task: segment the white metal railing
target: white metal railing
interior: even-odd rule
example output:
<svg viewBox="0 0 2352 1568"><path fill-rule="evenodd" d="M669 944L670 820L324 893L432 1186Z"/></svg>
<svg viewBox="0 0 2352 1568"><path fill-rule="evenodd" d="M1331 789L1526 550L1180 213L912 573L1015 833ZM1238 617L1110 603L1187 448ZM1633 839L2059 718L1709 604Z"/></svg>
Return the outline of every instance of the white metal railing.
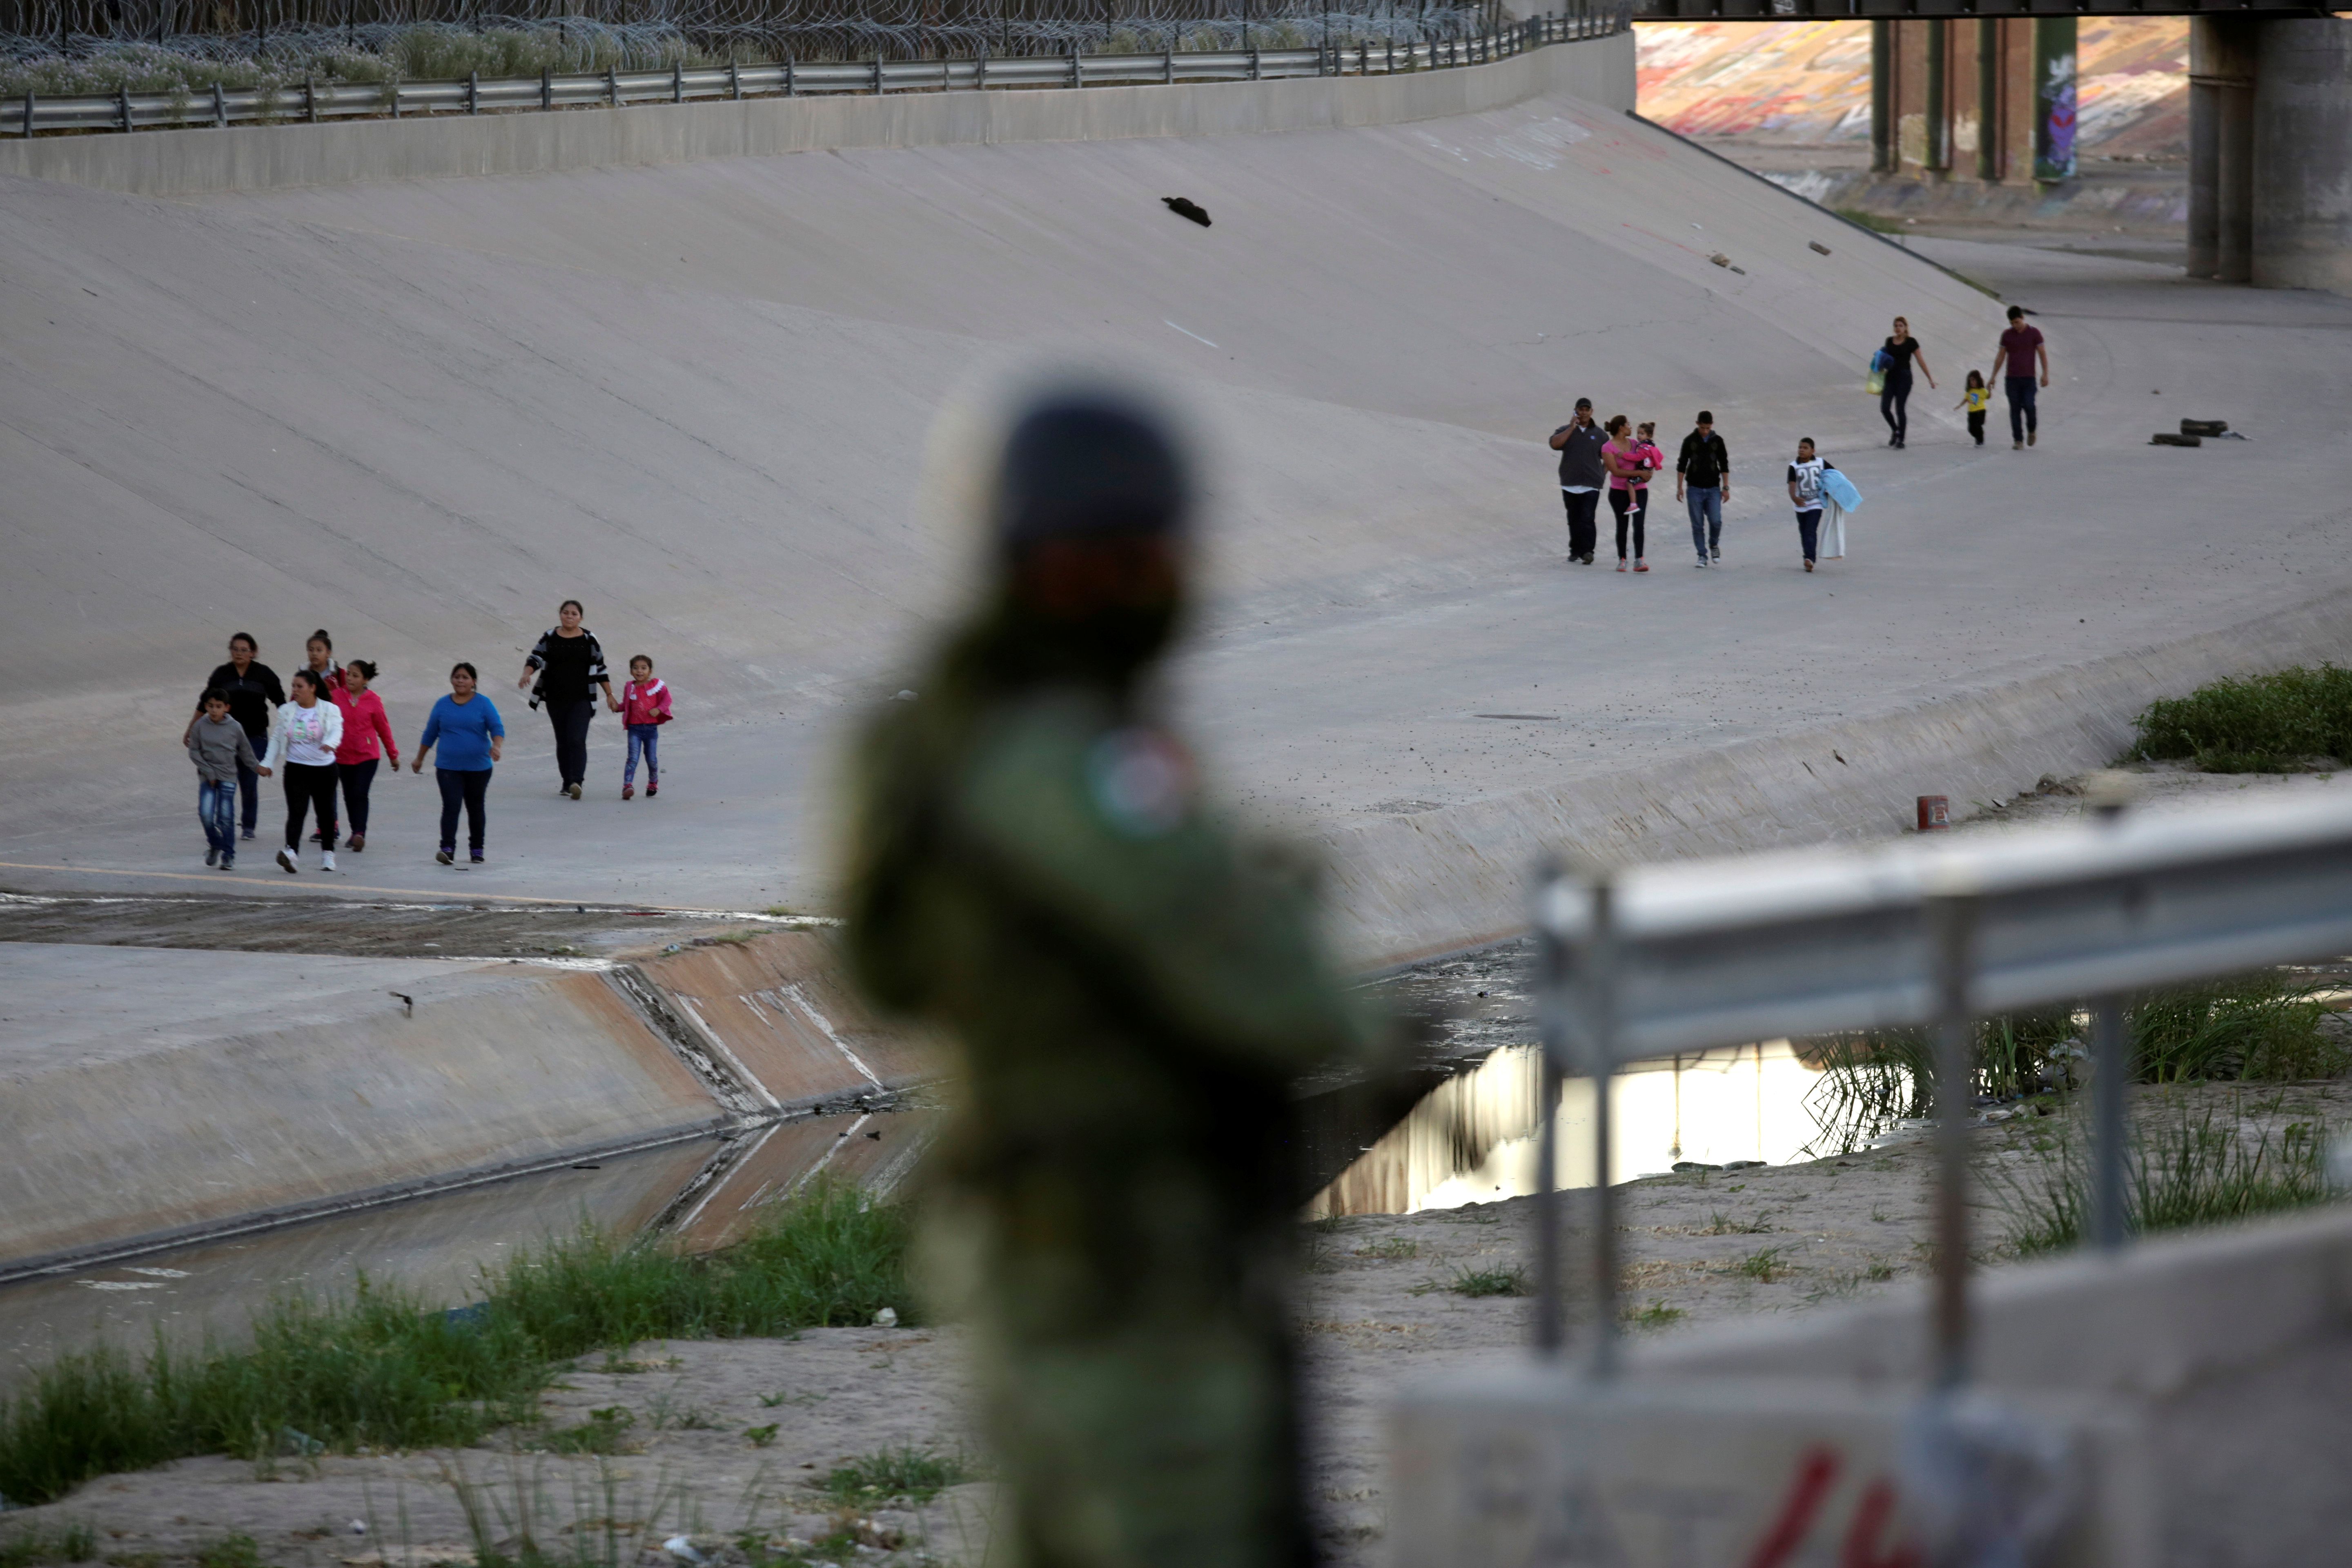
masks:
<svg viewBox="0 0 2352 1568"><path fill-rule="evenodd" d="M278 88L49 96L29 93L0 102L0 136L97 132L461 113L507 112L761 97L1191 83L1325 76L1379 76L1486 64L1536 47L1614 35L1631 26L1626 0L1571 0L1567 9L1461 38L1407 44L1366 40L1294 48L925 59L763 63L646 70L541 74L539 78L385 82L311 81Z"/></svg>
<svg viewBox="0 0 2352 1568"><path fill-rule="evenodd" d="M1626 1061L1780 1036L1925 1025L1935 1029L1938 1160L1937 1336L1944 1385L1956 1387L1969 1374L1966 1181L1977 1017L2060 1005L2089 1007L2094 1066L2092 1241L2112 1249L2124 1240L2126 1098L2131 1070L2124 1012L2131 994L2352 952L2352 801L2255 804L2141 816L2123 811L2119 799L2079 823L1955 840L1937 837L1870 849L1834 848L1575 873L1548 871L1539 879L1534 928L1543 952L1539 1003L1545 1056L1536 1331L1539 1349L1560 1344L1561 1258L1553 1191L1557 1088L1566 1075L1594 1077L1599 1169L1609 1169L1608 1076ZM1591 1268L1599 1331L1595 1370L1610 1370L1616 1320L1613 1202L1605 1183L1594 1190Z"/></svg>

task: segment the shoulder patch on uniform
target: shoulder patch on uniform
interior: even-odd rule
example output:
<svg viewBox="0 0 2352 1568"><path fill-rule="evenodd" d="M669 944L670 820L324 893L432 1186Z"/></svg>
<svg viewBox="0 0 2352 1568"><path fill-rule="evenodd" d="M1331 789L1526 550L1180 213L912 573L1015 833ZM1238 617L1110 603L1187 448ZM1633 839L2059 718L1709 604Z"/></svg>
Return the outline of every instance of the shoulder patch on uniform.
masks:
<svg viewBox="0 0 2352 1568"><path fill-rule="evenodd" d="M1131 837L1154 837L1174 829L1190 815L1196 789L1196 772L1190 754L1172 738L1155 729L1130 726L1104 735L1087 752L1086 766L1088 793L1112 827Z"/></svg>

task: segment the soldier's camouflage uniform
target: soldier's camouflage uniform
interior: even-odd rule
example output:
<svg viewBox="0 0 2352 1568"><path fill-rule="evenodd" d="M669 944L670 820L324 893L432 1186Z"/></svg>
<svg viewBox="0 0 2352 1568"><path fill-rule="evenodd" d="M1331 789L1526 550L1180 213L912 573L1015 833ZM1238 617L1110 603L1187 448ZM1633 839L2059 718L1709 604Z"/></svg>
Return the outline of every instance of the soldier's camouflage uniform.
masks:
<svg viewBox="0 0 2352 1568"><path fill-rule="evenodd" d="M919 683L919 700L891 705L858 752L846 939L856 975L877 1005L941 1026L961 1051L956 1117L932 1165L931 1226L971 1267L969 1303L981 1340L985 1425L1009 1490L992 1561L1036 1568L1292 1568L1314 1559L1302 1502L1287 1286L1296 1224L1290 1084L1367 1038L1318 946L1306 877L1241 843L1200 805L1186 753L1138 700L1137 680L1165 642L1174 614L1082 634L1026 609L1008 586L981 606Z"/></svg>

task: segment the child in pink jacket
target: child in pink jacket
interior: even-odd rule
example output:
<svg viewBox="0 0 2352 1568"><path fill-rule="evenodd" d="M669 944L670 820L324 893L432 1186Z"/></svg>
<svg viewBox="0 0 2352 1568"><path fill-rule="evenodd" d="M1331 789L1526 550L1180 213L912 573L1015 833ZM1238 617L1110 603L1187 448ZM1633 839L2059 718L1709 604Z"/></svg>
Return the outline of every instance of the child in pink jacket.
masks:
<svg viewBox="0 0 2352 1568"><path fill-rule="evenodd" d="M655 678L653 662L648 656L637 655L629 661L630 679L625 688L620 706L627 736L627 755L625 766L623 799L634 798L634 780L641 751L646 763L647 778L646 795L652 798L658 791L657 738L659 727L673 718L671 692L664 682Z"/></svg>

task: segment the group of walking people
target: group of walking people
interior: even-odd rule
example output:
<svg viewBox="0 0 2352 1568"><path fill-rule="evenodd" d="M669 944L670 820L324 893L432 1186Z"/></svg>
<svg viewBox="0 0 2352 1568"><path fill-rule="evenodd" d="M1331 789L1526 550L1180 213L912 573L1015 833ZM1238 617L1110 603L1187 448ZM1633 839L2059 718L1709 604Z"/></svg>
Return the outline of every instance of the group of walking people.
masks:
<svg viewBox="0 0 2352 1568"><path fill-rule="evenodd" d="M1553 430L1548 445L1559 454L1559 479L1567 514L1570 563L1591 566L1597 555L1599 508L1604 496L1614 518L1618 572L1646 573L1647 517L1652 480L1664 473L1665 457L1654 441L1655 423L1635 424L1622 414L1597 424L1591 398L1578 398L1571 421ZM1710 411L1701 410L1683 440L1674 465L1676 501L1685 510L1697 568L1721 564L1723 510L1731 495L1731 459ZM1842 510L1858 503L1858 493L1809 437L1801 440L1783 477L1797 523L1803 570L1813 572L1819 559L1843 556ZM1990 375L2002 381L2009 405L2014 447L2021 449L2038 441L2037 388L2049 385L2049 354L2042 332L2025 322L2022 308L2011 306ZM1907 408L1915 366L1931 388L1936 384L1922 346L1903 317L1895 318L1889 336L1873 356L1872 374L1893 448L1907 445ZM1990 393L1987 375L1970 369L1962 403L1975 443L1982 446Z"/></svg>
<svg viewBox="0 0 2352 1568"><path fill-rule="evenodd" d="M331 637L321 627L306 640L306 663L285 682L257 658L258 640L241 630L228 639L228 660L212 671L182 741L199 775L198 808L207 842L205 865L233 870L239 842L257 838L261 777L279 779L287 808L283 844L274 859L289 874L299 872L306 824L325 871L338 869L334 852L365 850L373 784L381 763L401 765L396 739L382 700L373 689L380 668L367 659L337 664ZM637 762L646 763L646 795L658 794L658 727L672 719L672 695L646 654L634 657L623 695L614 695L601 648L577 600L568 600L526 660L517 685L548 710L556 742L561 795L580 800L587 769L587 735L597 696L624 717L630 737L622 798L634 798ZM436 862L455 864L460 816L465 819L469 862L486 860L487 788L503 752L506 728L471 662L460 661L449 669L449 691L434 701L411 759L410 772L420 774L432 753L442 805Z"/></svg>
<svg viewBox="0 0 2352 1568"><path fill-rule="evenodd" d="M1549 445L1560 454L1559 480L1568 516L1570 562L1593 565L1598 546L1597 518L1603 494L1614 518L1618 570L1645 573L1650 481L1664 470L1664 456L1654 441L1655 422L1634 424L1622 413L1596 425L1591 398L1579 398L1571 422L1554 430ZM1683 442L1675 466L1677 502L1685 505L1698 567L1721 562L1722 507L1729 495L1730 462L1724 439L1715 432L1712 412L1701 411Z"/></svg>
<svg viewBox="0 0 2352 1568"><path fill-rule="evenodd" d="M2008 325L2000 337L1990 374L1969 369L1957 410L1966 410L1968 429L1976 446L1983 447L1992 380L2001 382L2010 417L2013 450L2038 444L2038 389L2049 385L2049 361L2046 341L2039 330L2026 323L2023 308L2012 305L2006 311ZM1888 447L1900 449L1907 446L1907 401L1914 388L1913 364L1932 390L1937 385L1919 341L1911 334L1906 318L1895 317L1890 334L1874 355L1871 374L1876 382L1881 413L1889 431Z"/></svg>

